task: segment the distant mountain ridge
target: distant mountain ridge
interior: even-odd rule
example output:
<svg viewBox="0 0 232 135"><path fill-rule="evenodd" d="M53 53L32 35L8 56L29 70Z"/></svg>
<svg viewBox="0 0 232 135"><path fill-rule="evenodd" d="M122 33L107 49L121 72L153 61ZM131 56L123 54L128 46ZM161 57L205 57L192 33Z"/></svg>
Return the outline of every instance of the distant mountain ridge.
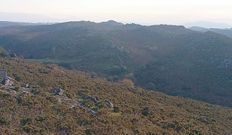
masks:
<svg viewBox="0 0 232 135"><path fill-rule="evenodd" d="M202 21L198 21L200 22L196 22L186 23L185 26L190 27L196 26L204 28L212 28L223 29L227 28L232 27L230 24L219 22L214 22Z"/></svg>
<svg viewBox="0 0 232 135"><path fill-rule="evenodd" d="M219 33L212 31L201 32L188 29L182 26L166 25L161 25L145 26L134 24L124 24L113 21L98 23L84 21L79 22L70 22L46 25L27 26L0 28L0 45L8 51L16 54L27 59L38 60L47 63L55 63L67 68L73 69L77 69L96 73L104 76L111 80L119 80L125 78L133 80L136 85L153 90L158 90L173 95L182 96L204 101L215 104L232 107L232 71L232 38Z"/></svg>
<svg viewBox="0 0 232 135"><path fill-rule="evenodd" d="M232 28L223 29L215 28L210 28L196 27L190 27L191 30L202 32L206 32L209 31L224 35L229 37L232 38Z"/></svg>
<svg viewBox="0 0 232 135"><path fill-rule="evenodd" d="M17 26L23 26L32 25L36 25L36 23L31 23L17 22L12 22L4 21L0 21L0 28L3 27ZM37 25L39 25L38 23Z"/></svg>

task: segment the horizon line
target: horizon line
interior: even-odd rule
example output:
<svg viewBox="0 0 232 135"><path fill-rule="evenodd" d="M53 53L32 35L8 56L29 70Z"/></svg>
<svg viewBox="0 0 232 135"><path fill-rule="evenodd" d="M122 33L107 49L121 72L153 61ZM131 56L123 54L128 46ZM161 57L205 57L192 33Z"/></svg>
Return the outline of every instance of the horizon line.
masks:
<svg viewBox="0 0 232 135"><path fill-rule="evenodd" d="M13 21L5 19L4 20L0 20L0 22L16 23L33 24L43 24L45 25L52 24L50 25L55 24L67 23L74 22L84 22L99 23L97 24L101 23L112 22L119 23L124 25L135 24L135 25L148 26L166 25L173 26L182 26L188 28L194 27L205 28L209 29L210 28L227 29L231 29L232 27L232 25L227 24L225 23L215 22L199 21L180 24L176 23L151 23L147 24L139 23L127 22L123 22L112 19L104 20L100 21L86 20L78 20L72 19L74 20L70 20L64 21L66 20L60 21L41 21ZM213 24L218 25L224 25L226 26L222 26L216 27L218 26L213 27L207 26L206 27L202 26L201 25L200 23L207 25L206 23L208 23L212 26ZM196 24L198 23L199 25Z"/></svg>

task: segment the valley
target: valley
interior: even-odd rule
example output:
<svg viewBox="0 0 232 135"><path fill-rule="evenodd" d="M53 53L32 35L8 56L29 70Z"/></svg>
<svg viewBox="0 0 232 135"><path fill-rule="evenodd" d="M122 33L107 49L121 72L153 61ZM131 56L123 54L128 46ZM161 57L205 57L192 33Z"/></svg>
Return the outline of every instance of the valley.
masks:
<svg viewBox="0 0 232 135"><path fill-rule="evenodd" d="M158 25L146 26L134 24L123 24L118 22L112 21L97 23L86 21L70 22L53 24L39 25L20 25L4 27L0 28L0 46L5 49L8 55L20 57L32 61L38 61L46 63L57 64L68 69L79 70L93 74L95 76L100 76L106 78L110 81L119 81L125 79L129 79L137 86L152 90L163 92L170 95L190 98L214 104L228 107L232 106L231 82L232 72L232 57L231 53L232 49L232 39L225 34L221 34L211 30L199 31L188 29L183 26L167 25Z"/></svg>

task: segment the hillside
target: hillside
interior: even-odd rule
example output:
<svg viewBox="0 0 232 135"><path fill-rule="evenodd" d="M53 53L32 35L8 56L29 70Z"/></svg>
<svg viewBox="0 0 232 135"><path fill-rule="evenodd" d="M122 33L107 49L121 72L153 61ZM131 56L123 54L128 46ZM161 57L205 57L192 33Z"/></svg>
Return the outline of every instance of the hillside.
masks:
<svg viewBox="0 0 232 135"><path fill-rule="evenodd" d="M204 32L210 31L220 34L224 35L228 37L232 38L232 29L230 28L224 29L214 28L210 28L206 29L208 28L196 27L191 27L190 29L195 31Z"/></svg>
<svg viewBox="0 0 232 135"><path fill-rule="evenodd" d="M93 72L106 77L110 80L119 80L126 78L134 81L135 85L148 89L161 91L171 95L176 95L209 102L210 103L232 107L232 96L231 89L232 83L231 79L232 73L231 71L232 67L232 39L226 36L212 32L199 32L193 31L182 26L161 25L149 26L145 26L134 24L123 24L112 21L100 23L88 22L83 21L81 22L71 22L49 25L27 26L19 26L4 28L0 28L0 45L11 54L28 59L37 61L41 61L45 63L54 63L70 69L76 69L84 71Z"/></svg>
<svg viewBox="0 0 232 135"><path fill-rule="evenodd" d="M218 33L229 37L232 38L232 29L231 28L229 29L210 29L210 31L212 31L216 33Z"/></svg>
<svg viewBox="0 0 232 135"><path fill-rule="evenodd" d="M209 135L228 134L232 133L232 110L195 101L176 97L167 96L163 94L155 92L149 92L139 88L135 88L129 83L112 83L102 79L81 72L65 70L54 65L46 65L33 62L28 62L18 59L4 59L0 58L0 68L8 70L8 74L12 79L15 85L11 86L1 86L0 91L0 103L1 107L0 116L0 134L60 134L64 135L68 134L103 135L112 135L125 134L130 135L134 134L149 135L161 134L172 135ZM63 89L63 93L51 93L51 88L56 88Z"/></svg>
<svg viewBox="0 0 232 135"><path fill-rule="evenodd" d="M24 26L33 25L37 25L33 23L29 23L15 22L1 21L0 21L0 28L5 27L19 26Z"/></svg>

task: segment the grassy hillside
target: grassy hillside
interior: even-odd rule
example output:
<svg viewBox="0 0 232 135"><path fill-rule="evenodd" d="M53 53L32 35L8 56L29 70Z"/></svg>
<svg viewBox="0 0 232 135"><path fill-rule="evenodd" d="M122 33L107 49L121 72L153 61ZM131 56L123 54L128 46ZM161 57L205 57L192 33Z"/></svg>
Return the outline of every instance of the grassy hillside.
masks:
<svg viewBox="0 0 232 135"><path fill-rule="evenodd" d="M134 81L136 85L149 89L162 91L168 94L189 97L215 104L232 107L232 95L231 91L232 85L231 77L232 61L232 39L222 35L211 32L207 32L203 33L189 30L182 26L156 25L158 26L144 26L133 24L123 24L112 21L102 23L82 22L70 22L50 25L32 26L18 26L5 28L1 28L0 33L0 46L4 47L8 52L28 59L40 61L47 63L55 63L70 69L77 69L90 72L94 72L105 76L111 80L119 80L123 78L128 78Z"/></svg>
<svg viewBox="0 0 232 135"><path fill-rule="evenodd" d="M232 134L232 110L199 102L176 97L167 96L163 94L155 92L149 92L139 88L135 88L129 83L112 83L102 79L94 77L82 72L72 71L62 69L54 65L47 65L15 59L0 59L0 68L6 69L14 81L14 86L9 87L3 86L0 89L0 134L58 134L109 135L125 134L130 135L136 134L147 135L163 134L170 135L207 135ZM63 95L56 95L49 91L55 87L61 88L65 91ZM105 105L106 100L112 103L114 107Z"/></svg>

